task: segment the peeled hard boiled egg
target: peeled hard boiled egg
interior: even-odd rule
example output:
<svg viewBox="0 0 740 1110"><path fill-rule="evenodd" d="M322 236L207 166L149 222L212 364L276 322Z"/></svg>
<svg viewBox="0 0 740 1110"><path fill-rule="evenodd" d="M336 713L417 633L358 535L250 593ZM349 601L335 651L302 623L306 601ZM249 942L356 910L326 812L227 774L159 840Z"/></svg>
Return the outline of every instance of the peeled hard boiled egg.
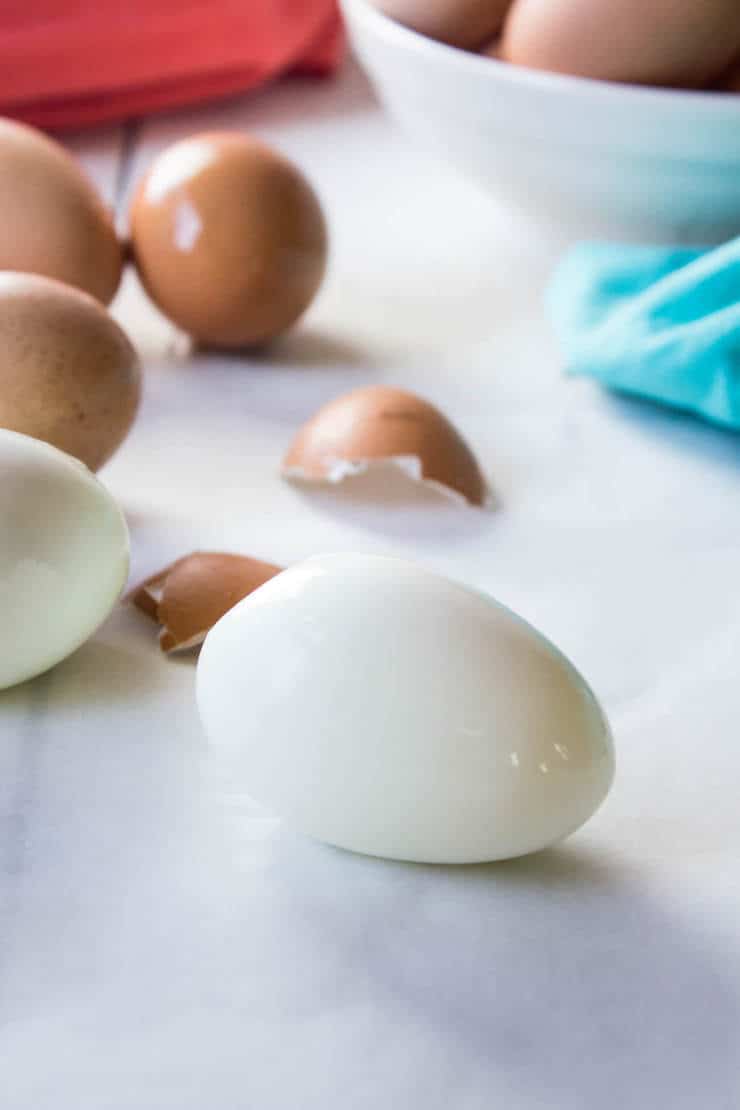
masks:
<svg viewBox="0 0 740 1110"><path fill-rule="evenodd" d="M40 275L0 272L0 426L44 440L83 461L94 471L104 464L124 439L136 415L140 397L140 372L137 356L126 335L101 304L81 291Z"/></svg>
<svg viewBox="0 0 740 1110"><path fill-rule="evenodd" d="M604 800L613 777L614 757L609 727L593 694L570 662L536 630L488 597L402 560L355 554L313 558L274 577L227 613L208 634L200 658L197 677L198 704L205 729L239 787L313 837L359 852L414 861L465 863L517 856L540 849L578 828Z"/></svg>
<svg viewBox="0 0 740 1110"><path fill-rule="evenodd" d="M377 5L383 12L399 22L434 39L465 48L473 49L495 36L499 31L512 0L377 0Z"/></svg>
<svg viewBox="0 0 740 1110"><path fill-rule="evenodd" d="M218 132L195 135L171 146L157 158L136 193L131 212L131 231L135 262L144 285L161 310L183 330L204 343L230 348L263 343L290 327L310 304L323 278L327 254L327 233L321 207L309 183L294 165L263 144L239 133Z"/></svg>
<svg viewBox="0 0 740 1110"><path fill-rule="evenodd" d="M110 214L75 161L62 147L31 127L0 118L0 211L2 222L0 241L0 270L12 270L43 274L80 288L106 304L111 300L119 284L122 266L122 251Z"/></svg>
<svg viewBox="0 0 740 1110"><path fill-rule="evenodd" d="M498 56L514 64L575 75L628 83L675 86L702 86L717 78L730 63L740 46L740 23L737 0L703 0L697 3L666 0L539 0L515 0L506 21Z"/></svg>
<svg viewBox="0 0 740 1110"><path fill-rule="evenodd" d="M3 633L0 654L0 690L37 676L65 658L91 636L111 611L125 583L128 571L128 534L124 519L112 497L82 463L38 440L0 428L0 629Z"/></svg>

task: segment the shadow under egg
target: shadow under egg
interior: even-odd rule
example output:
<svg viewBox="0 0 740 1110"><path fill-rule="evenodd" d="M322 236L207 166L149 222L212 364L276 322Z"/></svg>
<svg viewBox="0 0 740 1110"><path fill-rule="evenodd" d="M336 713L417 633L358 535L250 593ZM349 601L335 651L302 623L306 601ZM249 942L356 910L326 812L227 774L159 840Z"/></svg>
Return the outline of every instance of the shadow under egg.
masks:
<svg viewBox="0 0 740 1110"><path fill-rule="evenodd" d="M455 491L447 492L423 480L416 480L391 463L371 467L366 471L334 483L312 482L294 478L288 479L300 496L326 515L361 528L405 540L434 540L460 542L471 541L495 526L497 500L492 492L490 503L482 507L468 504Z"/></svg>

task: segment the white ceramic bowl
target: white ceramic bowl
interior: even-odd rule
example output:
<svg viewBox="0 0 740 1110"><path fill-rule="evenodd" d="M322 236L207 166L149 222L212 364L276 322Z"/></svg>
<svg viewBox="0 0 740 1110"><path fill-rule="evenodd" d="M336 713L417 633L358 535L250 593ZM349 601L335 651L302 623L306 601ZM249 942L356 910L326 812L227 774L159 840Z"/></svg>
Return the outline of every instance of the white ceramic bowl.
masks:
<svg viewBox="0 0 740 1110"><path fill-rule="evenodd" d="M740 233L740 95L643 88L539 72L472 55L421 36L378 12L368 0L341 0L353 44L382 101L410 135L440 152L462 172L534 214L578 230L654 240L715 241Z"/></svg>

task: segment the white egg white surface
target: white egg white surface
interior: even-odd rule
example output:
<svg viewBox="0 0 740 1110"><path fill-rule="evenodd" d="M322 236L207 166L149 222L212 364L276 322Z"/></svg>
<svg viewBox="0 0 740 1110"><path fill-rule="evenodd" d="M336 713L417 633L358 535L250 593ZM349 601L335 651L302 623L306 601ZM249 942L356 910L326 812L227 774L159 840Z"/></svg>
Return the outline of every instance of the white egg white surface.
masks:
<svg viewBox="0 0 740 1110"><path fill-rule="evenodd" d="M209 632L198 665L198 704L212 745L226 758L234 784L315 838L358 852L413 861L463 863L514 857L540 849L578 828L603 801L613 779L614 755L609 727L593 694L570 662L537 631L494 600L397 558L354 554L316 557L282 573L237 605Z"/></svg>
<svg viewBox="0 0 740 1110"><path fill-rule="evenodd" d="M3 634L0 655L0 690L40 674L66 657L91 636L111 611L127 580L130 544L124 519L112 496L81 462L41 441L0 428L0 628Z"/></svg>

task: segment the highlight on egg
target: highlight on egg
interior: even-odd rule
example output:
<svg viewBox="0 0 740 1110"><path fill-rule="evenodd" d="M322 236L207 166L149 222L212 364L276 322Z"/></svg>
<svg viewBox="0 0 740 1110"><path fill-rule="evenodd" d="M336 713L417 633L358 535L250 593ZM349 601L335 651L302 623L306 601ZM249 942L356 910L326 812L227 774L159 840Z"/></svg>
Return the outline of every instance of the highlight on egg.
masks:
<svg viewBox="0 0 740 1110"><path fill-rule="evenodd" d="M502 859L540 850L575 831L594 813L608 793L614 772L614 751L609 725L591 689L565 656L535 629L491 598L406 561L363 554L340 554L309 559L272 578L229 611L206 636L197 670L197 701L212 753L235 785L309 836L360 853L420 862L465 863Z"/></svg>
<svg viewBox="0 0 740 1110"><path fill-rule="evenodd" d="M296 166L263 143L235 131L197 134L172 145L156 158L135 194L130 215L133 258L145 288L165 315L199 342L226 349L262 344L290 328L307 309L321 285L327 262L328 236L324 215L313 188Z"/></svg>
<svg viewBox="0 0 740 1110"><path fill-rule="evenodd" d="M111 215L77 163L63 147L36 129L0 117L0 212L2 216L2 235L0 239L0 269L41 274L80 288L104 304L111 302L119 284L123 261L123 249L117 237Z"/></svg>
<svg viewBox="0 0 740 1110"><path fill-rule="evenodd" d="M474 454L458 430L435 406L413 393L394 387L380 385L357 389L326 404L297 433L283 460L282 473L285 478L299 482L336 484L378 467L393 467L406 475L474 505L484 505L488 495L486 483Z"/></svg>
<svg viewBox="0 0 740 1110"><path fill-rule="evenodd" d="M191 650L199 646L212 626L238 602L281 571L281 567L245 556L216 552L195 552L181 558L144 581L130 593L129 601L161 626L159 642L162 651L169 654Z"/></svg>
<svg viewBox="0 0 740 1110"><path fill-rule="evenodd" d="M38 676L70 655L98 629L118 600L128 575L129 543L125 521L112 496L82 463L42 441L0 428L0 624L3 646L0 656L0 690Z"/></svg>
<svg viewBox="0 0 740 1110"><path fill-rule="evenodd" d="M131 427L140 403L141 375L137 355L127 336L102 305L89 294L40 274L0 273L0 426L45 441L83 461L92 471L100 468L123 442Z"/></svg>

